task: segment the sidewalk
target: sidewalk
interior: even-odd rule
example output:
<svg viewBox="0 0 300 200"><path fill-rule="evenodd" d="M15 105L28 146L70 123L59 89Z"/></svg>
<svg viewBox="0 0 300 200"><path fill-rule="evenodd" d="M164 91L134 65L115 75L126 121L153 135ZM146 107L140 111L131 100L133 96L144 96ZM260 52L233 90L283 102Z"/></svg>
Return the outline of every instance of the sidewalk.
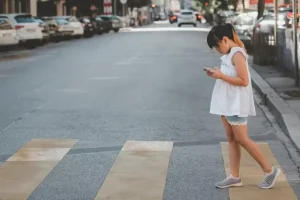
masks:
<svg viewBox="0 0 300 200"><path fill-rule="evenodd" d="M252 82L253 86L258 92L262 96L263 102L269 109L275 117L278 122L284 131L294 144L300 152L300 88L297 88L295 85L294 79L290 77L287 73L280 69L272 66L258 66L253 63L250 68L250 72L252 76Z"/></svg>

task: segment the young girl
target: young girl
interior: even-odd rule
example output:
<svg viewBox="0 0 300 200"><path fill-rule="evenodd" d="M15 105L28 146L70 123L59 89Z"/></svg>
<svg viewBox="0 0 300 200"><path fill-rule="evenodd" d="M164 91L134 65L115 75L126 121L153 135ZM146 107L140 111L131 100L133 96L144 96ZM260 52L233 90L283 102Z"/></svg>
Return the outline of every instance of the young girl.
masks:
<svg viewBox="0 0 300 200"><path fill-rule="evenodd" d="M239 171L241 155L241 147L245 148L250 155L258 162L265 174L265 178L259 185L260 188L267 189L272 188L280 174L280 169L273 167L268 161L256 143L248 137L247 126L247 117L256 115L250 75L248 68L247 55L243 44L238 37L232 25L230 23L225 25L217 26L212 28L207 37L207 43L210 48L215 48L220 53L224 55L221 58L221 69L217 68L211 69L205 68L207 75L216 79L216 82L213 90L211 102L210 113L213 114L220 115L224 126L229 144L229 152L231 175L224 180L216 184L216 187L221 188L225 188L233 186L242 186L242 182L240 176Z"/></svg>

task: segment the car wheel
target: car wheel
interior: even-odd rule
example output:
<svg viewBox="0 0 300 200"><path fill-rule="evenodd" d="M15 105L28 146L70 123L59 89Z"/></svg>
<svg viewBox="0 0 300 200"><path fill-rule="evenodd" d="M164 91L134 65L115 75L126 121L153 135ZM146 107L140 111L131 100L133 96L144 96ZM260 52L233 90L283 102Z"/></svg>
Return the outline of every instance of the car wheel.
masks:
<svg viewBox="0 0 300 200"><path fill-rule="evenodd" d="M119 32L119 28L115 29L114 30L115 33Z"/></svg>
<svg viewBox="0 0 300 200"><path fill-rule="evenodd" d="M194 24L194 27L197 27L197 24Z"/></svg>
<svg viewBox="0 0 300 200"><path fill-rule="evenodd" d="M181 27L181 24L178 24L178 27Z"/></svg>
<svg viewBox="0 0 300 200"><path fill-rule="evenodd" d="M102 35L104 33L102 32L104 31L101 30L97 31L98 36L99 35Z"/></svg>

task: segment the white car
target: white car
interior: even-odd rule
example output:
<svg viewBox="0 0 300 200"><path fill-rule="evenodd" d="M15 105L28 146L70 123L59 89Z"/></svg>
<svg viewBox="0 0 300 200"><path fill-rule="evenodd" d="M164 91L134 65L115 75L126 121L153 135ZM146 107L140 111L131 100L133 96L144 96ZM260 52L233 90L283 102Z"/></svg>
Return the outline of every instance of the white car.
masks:
<svg viewBox="0 0 300 200"><path fill-rule="evenodd" d="M0 18L0 46L4 46L17 45L19 42L19 37L17 35L16 31L11 24L7 19Z"/></svg>
<svg viewBox="0 0 300 200"><path fill-rule="evenodd" d="M72 28L73 26L73 31L72 36L79 37L83 36L84 32L84 28L81 22L74 16L61 16L57 17L54 18L58 19L62 19L68 21L70 24Z"/></svg>
<svg viewBox="0 0 300 200"><path fill-rule="evenodd" d="M195 28L197 25L197 20L195 14L194 15L193 11L187 10L182 10L180 13L179 17L178 18L178 27L181 27L182 25L189 24L194 26Z"/></svg>
<svg viewBox="0 0 300 200"><path fill-rule="evenodd" d="M16 31L17 35L19 38L19 42L22 44L26 44L27 47L33 48L37 46L42 40L43 38L42 29L32 16L31 14L0 14L0 19L7 19L13 26Z"/></svg>

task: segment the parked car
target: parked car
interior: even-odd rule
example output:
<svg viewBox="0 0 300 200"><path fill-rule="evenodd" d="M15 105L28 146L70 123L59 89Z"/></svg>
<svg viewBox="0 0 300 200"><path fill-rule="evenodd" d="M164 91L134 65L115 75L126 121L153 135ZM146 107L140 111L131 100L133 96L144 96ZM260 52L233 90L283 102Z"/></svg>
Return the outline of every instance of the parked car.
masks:
<svg viewBox="0 0 300 200"><path fill-rule="evenodd" d="M166 20L167 20L167 16L164 12L160 12L159 15L159 19L163 21Z"/></svg>
<svg viewBox="0 0 300 200"><path fill-rule="evenodd" d="M103 28L103 32L105 33L109 33L113 28L112 21L109 19L111 18L103 15L100 16L97 16L96 18L97 24L102 24Z"/></svg>
<svg viewBox="0 0 300 200"><path fill-rule="evenodd" d="M78 19L74 16L59 16L55 18L58 19L59 19L68 21L73 28L73 32L72 36L77 37L75 38L79 38L84 35L84 30L83 26Z"/></svg>
<svg viewBox="0 0 300 200"><path fill-rule="evenodd" d="M114 32L119 32L119 30L123 27L123 23L121 19L117 16L116 15L112 15L111 14L110 19L112 22L112 28Z"/></svg>
<svg viewBox="0 0 300 200"><path fill-rule="evenodd" d="M79 21L83 24L84 30L84 36L87 37L91 37L93 36L95 32L95 28L93 24L89 18L90 17L81 17L83 18L79 18Z"/></svg>
<svg viewBox="0 0 300 200"><path fill-rule="evenodd" d="M107 31L104 29L110 29L110 27L108 27L106 22L104 22L100 16L98 16L96 17L91 19L95 28L95 32L100 35L104 33L105 32ZM109 30L108 31L109 33Z"/></svg>
<svg viewBox="0 0 300 200"><path fill-rule="evenodd" d="M271 12L265 15L257 21L253 30L256 33L273 33L274 31L275 21L275 17L274 13ZM290 12L278 12L277 21L277 27L279 28L283 28L283 29L287 27L289 21L289 17L288 16Z"/></svg>
<svg viewBox="0 0 300 200"><path fill-rule="evenodd" d="M62 39L67 38L71 38L72 35L74 31L74 29L70 24L68 21L54 17L44 17L42 18L49 27L49 31L51 36L51 40L52 40L55 42L60 42Z"/></svg>
<svg viewBox="0 0 300 200"><path fill-rule="evenodd" d="M258 12L249 12L247 13L243 13L239 15L233 24L238 35L241 40L245 45L246 49L247 48L251 47L252 42L253 31L252 31L254 27L257 20L257 18Z"/></svg>
<svg viewBox="0 0 300 200"><path fill-rule="evenodd" d="M193 11L189 10L182 10L178 19L178 27L180 27L185 24L190 24L194 26L195 27L197 26L197 22L196 17L193 13Z"/></svg>
<svg viewBox="0 0 300 200"><path fill-rule="evenodd" d="M40 24L38 25L42 28L41 29L43 36L43 43L45 43L49 41L51 36L50 37L50 32L49 25L45 23L42 19L38 17L34 17L35 21Z"/></svg>
<svg viewBox="0 0 300 200"><path fill-rule="evenodd" d="M17 34L19 38L20 45L24 45L28 48L34 48L42 41L43 37L42 31L38 24L34 19L31 14L25 14L27 13L23 14L0 14L0 18L3 19L7 19L13 26L16 30Z"/></svg>
<svg viewBox="0 0 300 200"><path fill-rule="evenodd" d="M113 15L101 15L103 16L99 16L101 17L103 21L109 21L111 26L110 29L111 30L115 31L113 32L118 32L123 25L122 24L121 18L120 20L117 16Z"/></svg>
<svg viewBox="0 0 300 200"><path fill-rule="evenodd" d="M17 45L19 42L19 38L18 38L16 30L15 30L10 22L6 19L0 18L0 46L6 46Z"/></svg>
<svg viewBox="0 0 300 200"><path fill-rule="evenodd" d="M72 26L70 22L62 18L55 18L55 20L58 25L58 29L59 35L63 38L71 38L69 37L74 36L74 32L76 31L76 27L75 29L74 26Z"/></svg>
<svg viewBox="0 0 300 200"><path fill-rule="evenodd" d="M236 20L240 14L241 13L235 12L230 15L224 18L226 19L225 20L224 19L225 23L229 23L233 24Z"/></svg>

